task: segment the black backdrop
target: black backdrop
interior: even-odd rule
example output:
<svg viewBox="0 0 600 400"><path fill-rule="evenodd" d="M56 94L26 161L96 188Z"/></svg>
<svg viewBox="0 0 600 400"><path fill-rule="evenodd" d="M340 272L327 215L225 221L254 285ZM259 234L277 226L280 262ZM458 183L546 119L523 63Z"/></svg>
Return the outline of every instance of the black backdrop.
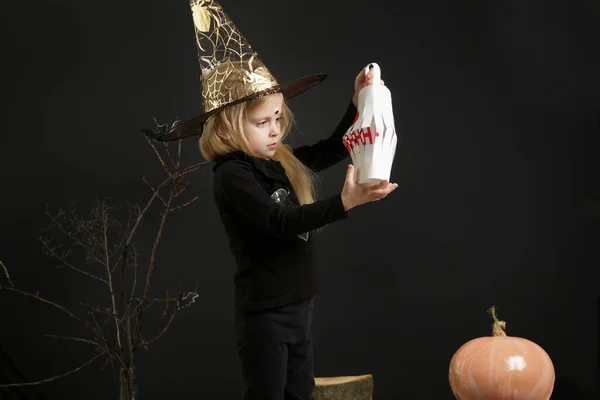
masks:
<svg viewBox="0 0 600 400"><path fill-rule="evenodd" d="M372 1L362 3L222 0L224 8L280 81L318 72L331 74L323 84L290 102L299 123L291 144L312 143L330 132L350 100L354 75L368 62L378 62L393 96L397 128L402 137L391 176L400 186L388 199L353 210L349 220L329 227L319 236L321 289L315 319L316 373L320 376L374 373L376 399L451 399L447 376L449 359L463 342L492 332L486 309L495 304L510 334L534 340L549 353L556 367L556 399L594 398L599 377L598 330L600 291L598 264L598 218L592 206L597 197L598 116L600 5L594 1L563 2L523 1ZM38 239L48 222L43 213L47 204L53 211L76 200L86 206L99 197L123 204L148 198L141 176L155 182L164 177L138 129L152 126L152 116L162 120L191 117L201 110L201 91L191 15L186 1L32 1L2 2L0 32L2 63L2 232L0 256L21 285L71 306L90 296L103 296L98 286L64 269L54 270L54 262L42 255ZM200 283L198 302L179 316L166 336L138 359L142 399L187 397L229 399L240 398L239 372L234 345L232 287L233 262L210 195L210 174L206 169L192 178L202 198L169 221L159 253L155 290ZM65 372L90 357L85 346L43 338L44 334L78 335L75 324L54 310L8 293L0 293L0 343L17 368L30 380ZM105 399L117 396L110 369L98 363L68 378L37 387L49 399ZM346 165L340 164L321 174L323 197L341 189ZM184 160L192 164L200 159L194 140L184 146Z"/></svg>

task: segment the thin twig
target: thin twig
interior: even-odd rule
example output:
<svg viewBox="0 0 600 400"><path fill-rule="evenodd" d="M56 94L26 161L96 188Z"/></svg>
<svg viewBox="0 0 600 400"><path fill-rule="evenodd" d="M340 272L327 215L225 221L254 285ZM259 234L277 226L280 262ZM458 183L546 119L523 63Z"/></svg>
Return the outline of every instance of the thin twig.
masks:
<svg viewBox="0 0 600 400"><path fill-rule="evenodd" d="M201 162L186 168L177 174L171 176L163 181L155 190L153 195L139 215L133 228L129 235L126 245L127 246L130 244L137 229L142 220L156 198L160 189L169 183L179 175L188 173L192 172L196 170L201 166L207 164L207 162Z"/></svg>
<svg viewBox="0 0 600 400"><path fill-rule="evenodd" d="M133 282L130 295L129 302L128 304L131 304L135 291L137 284L137 270L138 272L137 263L137 250L135 246L132 246L134 260L133 263L133 272L134 276L133 278Z"/></svg>
<svg viewBox="0 0 600 400"><path fill-rule="evenodd" d="M205 161L204 161L188 167L178 172L175 177L183 177L198 170L201 166L206 165L209 163Z"/></svg>
<svg viewBox="0 0 600 400"><path fill-rule="evenodd" d="M167 293L167 297L161 298L154 298L147 301L148 304L153 303L173 302L177 302L179 299L176 297L168 297L168 291Z"/></svg>
<svg viewBox="0 0 600 400"><path fill-rule="evenodd" d="M6 277L8 281L11 288L14 288L14 285L12 281L9 273L8 270L2 261L0 259L0 267L1 265L3 269Z"/></svg>
<svg viewBox="0 0 600 400"><path fill-rule="evenodd" d="M8 384L0 384L0 387L16 387L31 386L38 385L54 381L58 379L62 378L77 372L93 362L97 359L105 354L107 352L103 352L98 354L88 361L76 368L63 374L54 376L49 378L33 382L14 383Z"/></svg>
<svg viewBox="0 0 600 400"><path fill-rule="evenodd" d="M128 352L128 367L134 367L134 356L133 354L134 348L131 323L131 298L128 299L126 293L126 274L129 256L129 247L124 247L123 260L121 268L121 282L122 286L121 291L122 300L124 304L124 312L123 312L125 320L125 338L127 347L126 348ZM137 266L134 266L134 277L137 272ZM136 246L132 246L134 251ZM135 285L135 277L134 279L134 287Z"/></svg>
<svg viewBox="0 0 600 400"><path fill-rule="evenodd" d="M168 143L164 142L163 143L163 147L166 153L168 158L170 161L173 168L178 169L178 163L175 162L169 150L169 146Z"/></svg>
<svg viewBox="0 0 600 400"><path fill-rule="evenodd" d="M128 206L128 213L127 224L125 228L123 230L123 235L121 236L121 240L113 252L110 257L112 258L113 256L117 254L124 245L127 237L127 233L128 233L131 226L132 220L132 206ZM118 263L115 263L115 267L113 267L113 271L116 267Z"/></svg>
<svg viewBox="0 0 600 400"><path fill-rule="evenodd" d="M151 190L151 191L155 193L164 206L166 206L165 200L161 197L157 190L144 178L142 178L142 180Z"/></svg>
<svg viewBox="0 0 600 400"><path fill-rule="evenodd" d="M178 141L178 155L177 159L178 159L176 167L178 169L180 168L181 158L181 154L183 141L184 140L180 139Z"/></svg>
<svg viewBox="0 0 600 400"><path fill-rule="evenodd" d="M173 196L174 198L178 198L181 194L185 192L186 188L184 187L175 192Z"/></svg>
<svg viewBox="0 0 600 400"><path fill-rule="evenodd" d="M108 316L111 318L115 316L114 312L109 308L106 308L106 310L104 310L96 306L89 305L81 302L80 305L85 308L86 308L91 311L95 311Z"/></svg>
<svg viewBox="0 0 600 400"><path fill-rule="evenodd" d="M164 160L156 148L156 147L152 141L151 139L150 139L146 136L144 136L146 140L150 145L153 149L163 168L167 173L167 174L171 175L171 174L167 166L164 161Z"/></svg>
<svg viewBox="0 0 600 400"><path fill-rule="evenodd" d="M68 337L49 334L44 335L44 336L57 339L75 341L81 342L93 345L99 348L102 346L97 342L92 340L90 340L77 337Z"/></svg>
<svg viewBox="0 0 600 400"><path fill-rule="evenodd" d="M148 299L148 295L154 269L155 263L156 252L166 223L166 219L169 213L170 205L172 201L173 192L171 190L169 198L167 202L167 206L164 210L156 237L151 251L150 260L150 265L146 276L146 280L144 289L141 301L141 307L137 313L137 320L135 325L134 338L138 337L141 327L141 321L143 312L143 308Z"/></svg>
<svg viewBox="0 0 600 400"><path fill-rule="evenodd" d="M115 324L117 341L119 349L119 354L123 355L123 348L121 338L121 334L120 325L118 319L117 312L116 301L114 293L114 288L110 266L110 261L108 251L108 241L107 232L108 228L107 221L107 215L103 210L103 234L105 254L106 262L106 266L109 292L112 304L112 308L114 319Z"/></svg>
<svg viewBox="0 0 600 400"><path fill-rule="evenodd" d="M190 185L184 181L183 182L183 177L179 177L174 183L172 186L177 187L181 186L181 188L175 192L174 197L174 198L178 198L182 193L184 193L186 189L193 189L191 185Z"/></svg>
<svg viewBox="0 0 600 400"><path fill-rule="evenodd" d="M37 294L33 294L13 287L2 287L2 289L12 291L18 293L27 297L31 297L39 301L53 306L80 323L87 329L91 331L95 334L99 333L91 326L89 322L84 320L72 313L72 312L52 301L42 297Z"/></svg>
<svg viewBox="0 0 600 400"><path fill-rule="evenodd" d="M157 336L152 339L147 341L143 340L141 344L142 347L146 348L153 343L162 337L167 331L170 327L174 319L177 312L176 309L170 316L170 317L163 329Z"/></svg>
<svg viewBox="0 0 600 400"><path fill-rule="evenodd" d="M100 336L108 348L109 344L107 341L106 337L103 333L102 329L98 321L94 312L92 311L88 311L88 313L92 316L92 320L93 319L98 332L100 332L99 338ZM110 330L108 327L109 331L109 335L110 334Z"/></svg>
<svg viewBox="0 0 600 400"><path fill-rule="evenodd" d="M107 281L97 276L82 270L78 268L67 262L65 258L57 254L54 249L50 247L48 243L45 239L40 239L43 245L50 254L52 256L61 262L65 266L75 271L94 279L102 282L108 285Z"/></svg>
<svg viewBox="0 0 600 400"><path fill-rule="evenodd" d="M177 211L187 206L188 206L195 201L199 199L200 196L198 195L192 199L183 204L180 205L172 208L168 211L172 212Z"/></svg>
<svg viewBox="0 0 600 400"><path fill-rule="evenodd" d="M94 260L103 266L105 262L96 255L95 252L91 251L91 246L84 243L75 235L71 232L64 228L63 224L58 221L48 210L46 214L57 228L64 234L68 237L76 244L83 249L88 251L91 255ZM78 225L78 232L82 230L87 232L87 228L82 224L74 217L72 221ZM63 212L59 213L62 214ZM93 235L90 236L93 237Z"/></svg>
<svg viewBox="0 0 600 400"><path fill-rule="evenodd" d="M182 180L175 183L175 186L182 186L189 189L193 189L193 187L188 183Z"/></svg>
<svg viewBox="0 0 600 400"><path fill-rule="evenodd" d="M106 336L105 336L101 334L97 336L102 339L104 343L104 347L111 358L116 359L122 367L126 367L125 363L123 359L120 354L119 355L117 351L114 351L114 349L113 345L108 343ZM94 313L90 312L97 328L99 332L103 332L98 322ZM110 329L108 328L109 329L109 333L110 333Z"/></svg>
<svg viewBox="0 0 600 400"><path fill-rule="evenodd" d="M168 310L169 302L165 302L165 307L163 311L163 314L162 314L160 319L163 319L166 315ZM167 299L168 297L168 290L166 293Z"/></svg>
<svg viewBox="0 0 600 400"><path fill-rule="evenodd" d="M137 314L140 310L144 312L149 309L153 306L157 304L159 304L163 302L176 302L179 300L175 298L167 299L152 299L145 301L147 302L142 302L142 298L135 298L135 299L137 303L136 307L134 308L131 314L133 315L137 315Z"/></svg>

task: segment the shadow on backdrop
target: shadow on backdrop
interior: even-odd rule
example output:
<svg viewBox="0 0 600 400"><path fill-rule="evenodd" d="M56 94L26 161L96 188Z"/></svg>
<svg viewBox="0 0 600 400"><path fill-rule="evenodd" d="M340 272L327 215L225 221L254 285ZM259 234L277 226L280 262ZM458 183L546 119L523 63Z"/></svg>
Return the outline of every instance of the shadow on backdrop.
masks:
<svg viewBox="0 0 600 400"><path fill-rule="evenodd" d="M5 352L0 344L0 384L6 384L22 382L27 382L24 376L18 370ZM0 388L0 400L47 400L47 398L43 396L36 390L34 386L26 386L24 387L18 387Z"/></svg>

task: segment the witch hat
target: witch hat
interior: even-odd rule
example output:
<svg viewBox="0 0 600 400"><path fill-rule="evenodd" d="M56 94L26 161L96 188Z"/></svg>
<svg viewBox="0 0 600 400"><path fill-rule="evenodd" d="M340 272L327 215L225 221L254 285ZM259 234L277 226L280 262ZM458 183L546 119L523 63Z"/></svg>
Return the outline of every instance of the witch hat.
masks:
<svg viewBox="0 0 600 400"><path fill-rule="evenodd" d="M311 75L280 84L260 59L257 54L224 11L216 0L189 0L193 19L199 61L201 69L202 97L204 113L170 127L166 127L157 133L144 132L154 139L160 141L168 141L201 135L204 123L208 118L227 106L257 98L274 93L282 93L286 100L304 92L327 78L326 74Z"/></svg>

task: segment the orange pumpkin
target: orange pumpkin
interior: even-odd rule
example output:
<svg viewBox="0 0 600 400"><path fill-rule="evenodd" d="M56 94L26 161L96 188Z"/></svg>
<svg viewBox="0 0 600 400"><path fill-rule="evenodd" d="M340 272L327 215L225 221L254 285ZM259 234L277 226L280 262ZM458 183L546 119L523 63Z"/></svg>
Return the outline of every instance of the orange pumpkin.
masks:
<svg viewBox="0 0 600 400"><path fill-rule="evenodd" d="M554 387L555 373L553 364L547 353L537 344L524 338L507 336L505 332L506 323L497 319L494 307L489 310L494 320L492 336L482 337L471 340L460 347L452 357L449 368L449 382L454 395L459 400L549 400Z"/></svg>

